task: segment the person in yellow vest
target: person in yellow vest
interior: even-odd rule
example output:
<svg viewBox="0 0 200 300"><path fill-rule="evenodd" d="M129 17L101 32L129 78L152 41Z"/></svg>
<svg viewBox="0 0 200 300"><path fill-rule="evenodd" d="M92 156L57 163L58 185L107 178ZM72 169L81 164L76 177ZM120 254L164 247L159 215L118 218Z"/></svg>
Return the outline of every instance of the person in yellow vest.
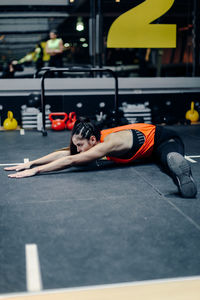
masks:
<svg viewBox="0 0 200 300"><path fill-rule="evenodd" d="M49 66L52 67L61 68L63 65L62 56L64 48L62 39L58 37L58 34L56 30L51 30L49 35L50 39L47 41L45 50L46 52L46 53L50 55Z"/></svg>
<svg viewBox="0 0 200 300"><path fill-rule="evenodd" d="M157 125L138 123L125 125L107 129L100 131L98 127L91 123L89 119L85 118L79 118L75 123L71 135L70 147L58 150L46 156L24 164L12 167L4 168L8 171L23 171L8 175L10 178L20 178L27 177L46 172L54 171L67 168L78 165L85 164L95 161L99 167L98 160L105 157L117 164L127 164L139 159L149 158L151 157L161 166L163 171L169 175L177 186L181 196L187 198L192 198L196 196L197 192L197 188L192 175L190 166L184 157L184 145L181 139L177 133L169 129ZM33 169L31 167L36 165Z"/></svg>

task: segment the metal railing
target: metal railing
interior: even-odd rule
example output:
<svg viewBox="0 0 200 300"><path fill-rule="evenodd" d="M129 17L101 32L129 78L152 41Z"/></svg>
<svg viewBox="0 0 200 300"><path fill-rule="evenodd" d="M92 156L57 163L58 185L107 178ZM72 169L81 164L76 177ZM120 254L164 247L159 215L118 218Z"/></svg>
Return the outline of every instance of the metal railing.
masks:
<svg viewBox="0 0 200 300"><path fill-rule="evenodd" d="M41 100L42 120L42 132L43 136L47 136L47 134L45 122L45 108L46 100L45 91L45 87L44 83L46 78L48 74L59 72L57 73L68 72L79 72L88 73L94 74L95 72L104 73L109 73L114 79L115 83L115 87L114 108L114 114L113 119L116 124L117 125L119 121L119 111L118 82L118 78L116 74L113 70L100 68L51 68L45 67L47 68L43 68L36 72L35 76L33 77L37 78L38 74L43 71L44 73L42 74L41 81Z"/></svg>

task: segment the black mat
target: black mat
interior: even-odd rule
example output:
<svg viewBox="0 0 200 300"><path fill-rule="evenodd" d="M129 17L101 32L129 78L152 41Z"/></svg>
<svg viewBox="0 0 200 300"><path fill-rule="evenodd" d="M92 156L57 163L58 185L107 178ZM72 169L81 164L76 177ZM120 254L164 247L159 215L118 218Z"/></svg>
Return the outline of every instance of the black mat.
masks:
<svg viewBox="0 0 200 300"><path fill-rule="evenodd" d="M164 278L199 275L200 247L200 201L199 193L196 199L184 199L179 197L176 187L168 176L161 172L155 164L139 165L123 167L89 168L85 171L81 168L73 168L56 173L46 174L18 180L8 178L6 173L1 166L0 173L1 191L0 214L0 293L26 291L25 264L25 245L35 243L38 247L44 289L48 289L103 284ZM13 132L0 132L0 142L1 163L23 162L24 158L34 159L66 145L69 140L69 132L49 132L48 137L43 137L37 132L26 132L25 136L20 136L18 131ZM181 135L185 141L187 155L199 155L200 135L200 126L176 126L175 128ZM196 158L197 163L191 164L193 173L200 190L199 181L200 177L199 166L200 158Z"/></svg>

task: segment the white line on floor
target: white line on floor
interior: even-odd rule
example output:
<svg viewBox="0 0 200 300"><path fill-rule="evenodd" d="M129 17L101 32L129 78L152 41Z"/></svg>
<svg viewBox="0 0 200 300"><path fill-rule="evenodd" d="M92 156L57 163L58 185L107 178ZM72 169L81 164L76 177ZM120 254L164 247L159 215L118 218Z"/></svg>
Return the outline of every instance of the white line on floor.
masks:
<svg viewBox="0 0 200 300"><path fill-rule="evenodd" d="M24 163L8 163L7 163L5 164L0 164L0 166L11 166L20 165ZM24 158L24 162L25 163L29 162L29 158Z"/></svg>
<svg viewBox="0 0 200 300"><path fill-rule="evenodd" d="M21 165L23 163L11 163L7 164L0 164L0 166L8 166Z"/></svg>
<svg viewBox="0 0 200 300"><path fill-rule="evenodd" d="M191 162L192 163L196 163L198 162L194 160L190 157L192 156L185 156L185 159Z"/></svg>
<svg viewBox="0 0 200 300"><path fill-rule="evenodd" d="M26 244L25 248L26 260L26 275L27 291L30 292L38 292L42 290L42 281L40 267L38 252L37 245L35 244Z"/></svg>
<svg viewBox="0 0 200 300"><path fill-rule="evenodd" d="M193 158L200 158L200 155L191 155L188 157Z"/></svg>

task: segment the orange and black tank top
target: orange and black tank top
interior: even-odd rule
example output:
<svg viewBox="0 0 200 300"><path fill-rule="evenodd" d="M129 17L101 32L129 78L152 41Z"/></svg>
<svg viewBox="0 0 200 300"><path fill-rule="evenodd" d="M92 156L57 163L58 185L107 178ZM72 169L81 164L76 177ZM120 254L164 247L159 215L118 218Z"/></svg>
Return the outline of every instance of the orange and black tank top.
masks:
<svg viewBox="0 0 200 300"><path fill-rule="evenodd" d="M138 150L132 157L127 159L114 157L107 157L108 160L111 160L117 163L129 163L137 159L145 158L150 156L153 150L154 143L154 139L156 127L155 125L143 123L134 123L136 124L131 124L112 128L103 130L101 132L101 137L99 141L104 142L105 137L110 134L113 133L125 130L137 130L141 132L144 136L145 140L143 144Z"/></svg>

